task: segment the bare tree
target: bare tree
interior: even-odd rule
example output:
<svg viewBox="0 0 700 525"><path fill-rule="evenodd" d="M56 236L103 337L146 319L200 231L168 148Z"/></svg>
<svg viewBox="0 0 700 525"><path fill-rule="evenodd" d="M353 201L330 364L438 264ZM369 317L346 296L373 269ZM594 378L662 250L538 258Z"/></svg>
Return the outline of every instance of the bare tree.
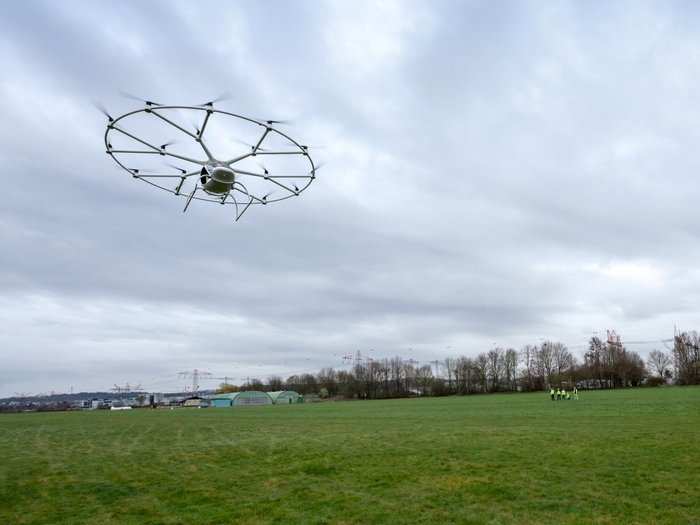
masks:
<svg viewBox="0 0 700 525"><path fill-rule="evenodd" d="M659 350L654 350L649 353L647 360L647 364L650 370L657 374L661 378L665 378L668 371L669 373L672 363L672 358L666 353Z"/></svg>
<svg viewBox="0 0 700 525"><path fill-rule="evenodd" d="M457 366L458 360L454 358L449 357L444 360L444 367L447 377L447 392L451 394L457 390L453 382L456 383Z"/></svg>
<svg viewBox="0 0 700 525"><path fill-rule="evenodd" d="M605 346L602 340L597 337L592 337L589 341L589 347L584 356L584 363L590 378L597 380L597 384L598 388L602 388L603 376L603 358Z"/></svg>
<svg viewBox="0 0 700 525"><path fill-rule="evenodd" d="M525 384L526 390L534 390L540 388L536 386L536 380L538 376L536 364L537 362L537 346L533 345L525 345L520 352L520 360L523 366L523 377Z"/></svg>
<svg viewBox="0 0 700 525"><path fill-rule="evenodd" d="M278 391L283 390L284 382L281 377L274 375L269 376L267 381L267 385L270 391Z"/></svg>
<svg viewBox="0 0 700 525"><path fill-rule="evenodd" d="M510 348L506 350L506 351L503 357L504 368L506 387L511 391L515 391L517 388L517 374L518 354L514 349Z"/></svg>
<svg viewBox="0 0 700 525"><path fill-rule="evenodd" d="M677 334L674 338L673 357L678 383L687 385L700 384L700 335L696 332L685 332Z"/></svg>
<svg viewBox="0 0 700 525"><path fill-rule="evenodd" d="M469 358L462 356L457 359L454 372L455 376L455 386L457 393L464 394L473 392L473 380L472 382L474 367L473 361Z"/></svg>
<svg viewBox="0 0 700 525"><path fill-rule="evenodd" d="M487 382L488 375L489 357L484 353L480 353L477 357L474 363L475 378L479 387L482 392L486 392L488 387L488 380Z"/></svg>
<svg viewBox="0 0 700 525"><path fill-rule="evenodd" d="M430 391L430 387L432 383L433 379L433 373L430 365L428 364L415 369L415 377L416 383L422 395L426 395Z"/></svg>
<svg viewBox="0 0 700 525"><path fill-rule="evenodd" d="M264 384L260 379L256 378L248 378L242 387L243 390L255 390L257 391L264 390Z"/></svg>
<svg viewBox="0 0 700 525"><path fill-rule="evenodd" d="M318 375L318 383L320 387L325 389L329 396L334 396L338 394L337 374L333 368L322 368Z"/></svg>
<svg viewBox="0 0 700 525"><path fill-rule="evenodd" d="M490 390L494 392L500 390L502 377L504 370L504 352L502 348L496 347L488 352L487 356L488 360L488 375L491 385Z"/></svg>
<svg viewBox="0 0 700 525"><path fill-rule="evenodd" d="M564 344L557 342L549 343L551 350L552 359L556 376L556 382L561 384L568 374L573 366L574 362L573 356Z"/></svg>
<svg viewBox="0 0 700 525"><path fill-rule="evenodd" d="M554 365L552 353L552 342L545 342L540 345L537 355L537 367L545 385L545 386L549 386L553 385L553 379Z"/></svg>

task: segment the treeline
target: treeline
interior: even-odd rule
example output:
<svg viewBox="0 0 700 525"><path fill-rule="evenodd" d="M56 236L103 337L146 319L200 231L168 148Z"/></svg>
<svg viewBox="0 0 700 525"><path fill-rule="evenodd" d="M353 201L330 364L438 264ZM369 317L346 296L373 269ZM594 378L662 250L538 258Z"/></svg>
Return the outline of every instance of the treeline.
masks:
<svg viewBox="0 0 700 525"><path fill-rule="evenodd" d="M497 347L473 357L459 356L424 364L397 356L392 358L372 359L358 355L349 370L323 368L316 374L309 373L289 376L286 380L278 376L270 376L266 382L252 378L241 385L221 385L220 391L251 390L294 390L303 394L319 393L321 397L370 398L386 398L419 395L440 395L543 390L552 387L570 388L575 385L582 389L617 388L662 384L673 380L678 384L700 384L700 338L696 332L676 334L673 350L669 352L656 350L651 352L646 363L637 352L627 350L620 340L615 338L604 341L597 337L592 337L580 361L562 342L547 341L537 345L527 345L519 350Z"/></svg>

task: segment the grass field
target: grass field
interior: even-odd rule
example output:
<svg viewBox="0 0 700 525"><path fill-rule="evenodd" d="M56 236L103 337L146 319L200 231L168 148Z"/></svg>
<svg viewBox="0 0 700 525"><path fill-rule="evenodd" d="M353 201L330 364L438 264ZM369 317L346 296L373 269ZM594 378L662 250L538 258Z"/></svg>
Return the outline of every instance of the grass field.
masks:
<svg viewBox="0 0 700 525"><path fill-rule="evenodd" d="M32 413L0 416L0 524L117 524L339 523L606 523L700 523L700 387L583 392L579 402L551 402L545 394L491 395L227 409L136 410L129 412Z"/></svg>

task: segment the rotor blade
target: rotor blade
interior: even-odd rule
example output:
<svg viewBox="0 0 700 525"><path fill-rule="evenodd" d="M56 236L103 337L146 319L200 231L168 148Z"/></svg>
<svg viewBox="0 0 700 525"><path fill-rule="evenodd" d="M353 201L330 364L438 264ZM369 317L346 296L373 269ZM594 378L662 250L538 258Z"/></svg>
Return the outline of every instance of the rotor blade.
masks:
<svg viewBox="0 0 700 525"><path fill-rule="evenodd" d="M181 172L183 174L187 173L188 172L184 169L168 162L165 162L165 166L166 165Z"/></svg>
<svg viewBox="0 0 700 525"><path fill-rule="evenodd" d="M260 167L258 168L262 169L265 175L269 175L269 171L268 170L262 162L257 162L259 163L255 163Z"/></svg>
<svg viewBox="0 0 700 525"><path fill-rule="evenodd" d="M197 136L198 138L201 133L201 131L199 125L196 123L190 118L187 119L192 129L194 129Z"/></svg>
<svg viewBox="0 0 700 525"><path fill-rule="evenodd" d="M314 173L323 168L326 164L327 163L323 162L316 165L315 164L314 169L310 172L313 173Z"/></svg>
<svg viewBox="0 0 700 525"><path fill-rule="evenodd" d="M97 101L92 101L92 103L97 110L104 114L107 118L109 122L113 122L114 120L113 118L108 112L104 105Z"/></svg>
<svg viewBox="0 0 700 525"><path fill-rule="evenodd" d="M253 119L255 120L266 123L271 126L276 124L285 125L293 125L295 121L288 119L280 120L261 118L257 119Z"/></svg>
<svg viewBox="0 0 700 525"><path fill-rule="evenodd" d="M248 147L252 150L255 149L255 145L249 143L238 139L231 139L232 141ZM269 151L261 147L257 147L257 151Z"/></svg>
<svg viewBox="0 0 700 525"><path fill-rule="evenodd" d="M140 169L130 168L129 171L136 174L143 173L155 173L157 174L162 172L162 170L148 169Z"/></svg>
<svg viewBox="0 0 700 525"><path fill-rule="evenodd" d="M166 147L177 143L177 141L173 140L170 141L165 143L160 146L161 149L165 149Z"/></svg>
<svg viewBox="0 0 700 525"><path fill-rule="evenodd" d="M267 198L277 193L274 189L273 191L269 192L261 198L264 204L267 203Z"/></svg>
<svg viewBox="0 0 700 525"><path fill-rule="evenodd" d="M197 104L197 106L207 106L211 107L212 106L216 103L231 99L232 95L230 91L226 91L214 99L207 102L201 104Z"/></svg>
<svg viewBox="0 0 700 525"><path fill-rule="evenodd" d="M157 105L155 106L162 105L162 104L136 96L127 92L120 90L119 92L121 96L134 100L140 101L145 103L147 105Z"/></svg>

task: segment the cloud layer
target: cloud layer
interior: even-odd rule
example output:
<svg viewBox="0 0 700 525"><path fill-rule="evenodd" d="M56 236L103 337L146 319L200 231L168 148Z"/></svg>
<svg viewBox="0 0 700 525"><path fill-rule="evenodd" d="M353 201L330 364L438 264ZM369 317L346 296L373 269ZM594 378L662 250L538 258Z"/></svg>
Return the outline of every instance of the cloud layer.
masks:
<svg viewBox="0 0 700 525"><path fill-rule="evenodd" d="M488 2L309 2L254 4L35 2L7 6L1 19L0 154L5 173L0 218L0 393L107 388L114 382L140 382L152 389L179 388L176 372L195 367L238 378L342 366L342 354L358 349L425 360L481 352L495 343L515 346L557 337L578 350L593 332L613 328L632 341L669 338L675 325L695 329L700 318L700 273L697 268L700 189L695 109L700 63L696 7L686 4L601 4L521 2L504 7ZM220 107L251 116L296 119L289 133L311 143L314 159L328 163L303 197L250 211L235 225L228 207L195 205L183 216L182 201L131 179L103 153L104 119L90 103L99 98L115 115L139 105L117 96L120 89L176 104L198 103L229 89L235 96ZM655 345L634 347L643 354Z"/></svg>

